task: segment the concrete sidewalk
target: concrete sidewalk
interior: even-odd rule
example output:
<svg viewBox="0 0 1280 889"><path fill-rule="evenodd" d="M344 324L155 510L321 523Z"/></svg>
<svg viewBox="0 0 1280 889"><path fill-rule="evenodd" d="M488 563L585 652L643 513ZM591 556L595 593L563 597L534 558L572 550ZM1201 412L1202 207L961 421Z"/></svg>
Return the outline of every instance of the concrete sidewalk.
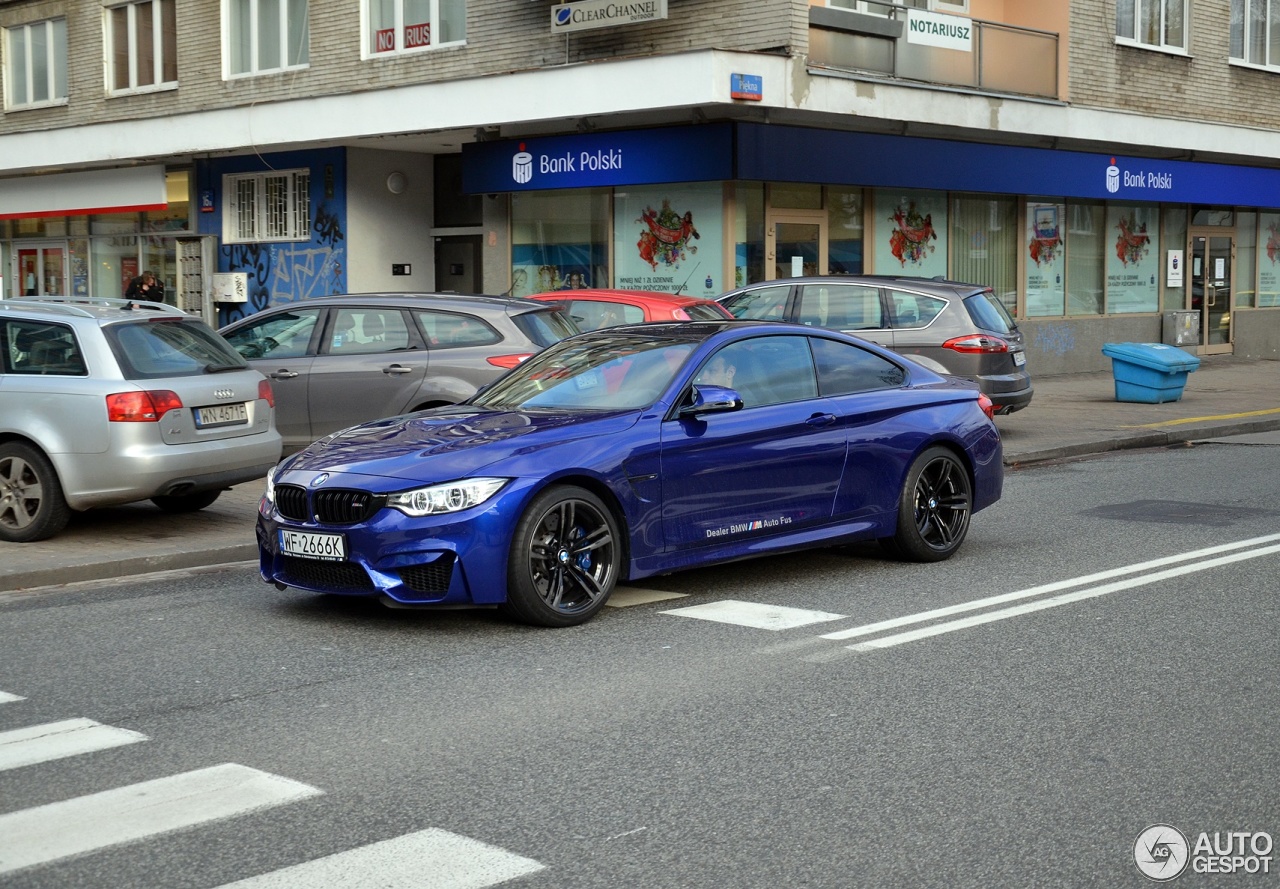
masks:
<svg viewBox="0 0 1280 889"><path fill-rule="evenodd" d="M1280 429L1280 361L1243 360L1225 355L1204 358L1199 369L1189 375L1181 401L1163 404L1116 402L1111 372L1036 378L1034 400L1026 410L996 419L1004 439L1005 463L1011 467L1126 448L1154 447L1179 442ZM0 592L256 559L254 520L262 482L237 485L208 508L197 513L176 516L162 513L148 502L75 514L65 532L50 540L26 544L0 543Z"/></svg>

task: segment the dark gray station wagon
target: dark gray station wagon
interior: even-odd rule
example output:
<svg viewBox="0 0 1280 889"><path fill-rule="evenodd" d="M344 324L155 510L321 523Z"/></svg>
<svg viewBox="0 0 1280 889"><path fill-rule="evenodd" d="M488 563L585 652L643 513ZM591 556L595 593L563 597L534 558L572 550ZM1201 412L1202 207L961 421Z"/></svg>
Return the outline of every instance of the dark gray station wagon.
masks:
<svg viewBox="0 0 1280 889"><path fill-rule="evenodd" d="M861 275L794 278L760 283L726 293L717 299L738 319L784 320L845 331L901 353L937 372L973 380L992 401L998 413L1010 413L1028 406L1034 392L1027 367L1023 333L990 287L931 278Z"/></svg>

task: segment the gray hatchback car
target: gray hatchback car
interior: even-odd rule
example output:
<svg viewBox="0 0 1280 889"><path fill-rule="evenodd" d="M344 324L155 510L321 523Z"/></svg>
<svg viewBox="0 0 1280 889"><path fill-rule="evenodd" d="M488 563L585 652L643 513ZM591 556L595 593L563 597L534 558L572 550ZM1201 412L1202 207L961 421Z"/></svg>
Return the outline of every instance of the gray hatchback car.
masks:
<svg viewBox="0 0 1280 889"><path fill-rule="evenodd" d="M225 487L262 478L281 456L281 438L274 428L272 387L200 319L163 304L115 299L53 298L0 300L0 541L25 542L51 537L65 526L73 511L149 499L168 512L189 512L211 505Z"/></svg>
<svg viewBox="0 0 1280 889"><path fill-rule="evenodd" d="M580 331L558 306L524 299L451 294L371 293L322 297L270 308L221 328L220 333L253 366L272 380L277 401L276 420L287 452L297 450L326 435L366 421L461 402L532 354Z"/></svg>
<svg viewBox="0 0 1280 889"><path fill-rule="evenodd" d="M846 331L891 349L943 374L974 380L993 403L997 413L1010 413L1028 406L1034 393L1025 357L1024 336L991 287L931 278L860 275L779 279L734 290L717 298L734 316L740 318L785 320Z"/></svg>

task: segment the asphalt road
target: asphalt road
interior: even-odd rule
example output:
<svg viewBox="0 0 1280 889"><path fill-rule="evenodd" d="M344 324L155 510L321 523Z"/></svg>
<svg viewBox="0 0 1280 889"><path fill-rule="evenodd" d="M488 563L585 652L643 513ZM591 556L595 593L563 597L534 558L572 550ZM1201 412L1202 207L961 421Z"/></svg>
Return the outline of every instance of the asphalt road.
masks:
<svg viewBox="0 0 1280 889"><path fill-rule="evenodd" d="M1177 827L1193 846L1201 832L1280 836L1276 572L1280 564L1280 482L1272 472L1280 447L1267 437L1111 455L1009 473L1003 502L975 517L969 541L953 561L928 567L884 561L874 547L854 547L747 562L649 580L591 623L567 630L525 629L485 612L421 613L275 591L244 565L0 597L0 887L202 889L273 874L248 886L769 887L1150 886L1135 862L1134 841L1150 825ZM1280 879L1271 874L1182 873L1174 886L1271 886ZM14 765L96 732L105 749ZM25 747L16 733L79 718L111 729L68 725ZM340 874L326 884L314 867Z"/></svg>

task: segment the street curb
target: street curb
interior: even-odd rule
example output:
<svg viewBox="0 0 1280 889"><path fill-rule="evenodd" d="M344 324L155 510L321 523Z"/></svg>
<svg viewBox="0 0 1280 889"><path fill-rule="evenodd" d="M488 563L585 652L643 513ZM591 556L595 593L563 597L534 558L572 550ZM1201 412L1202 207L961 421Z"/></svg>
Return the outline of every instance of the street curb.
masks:
<svg viewBox="0 0 1280 889"><path fill-rule="evenodd" d="M1011 470L1039 463L1122 450L1161 447L1213 438L1280 430L1280 418L1194 424L1158 430L1150 430L1106 439L1083 442L1021 453L1015 456L1005 456L1004 465Z"/></svg>
<svg viewBox="0 0 1280 889"><path fill-rule="evenodd" d="M55 568L30 570L0 576L0 592L9 592L41 586L58 585L97 580L105 580L169 570L196 568L230 562L259 560L257 546L251 543L162 555L112 560L106 562L59 566Z"/></svg>

